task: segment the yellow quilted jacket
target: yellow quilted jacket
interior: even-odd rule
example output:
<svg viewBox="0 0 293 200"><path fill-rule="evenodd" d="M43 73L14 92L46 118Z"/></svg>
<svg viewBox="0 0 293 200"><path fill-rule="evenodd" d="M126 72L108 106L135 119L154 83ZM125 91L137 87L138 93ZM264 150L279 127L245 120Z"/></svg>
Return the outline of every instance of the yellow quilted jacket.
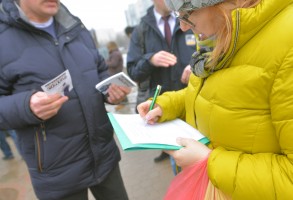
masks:
<svg viewBox="0 0 293 200"><path fill-rule="evenodd" d="M220 64L225 67L203 80L191 75L188 87L177 92L166 92L158 98L157 103L163 108L163 115L159 121L165 121L180 117L196 128L210 139L213 150L208 160L208 175L214 185L237 200L270 200L274 199L287 200L293 199L293 57L293 0L264 0L255 8L234 10L232 14L233 24L233 34L231 46L227 54Z"/></svg>

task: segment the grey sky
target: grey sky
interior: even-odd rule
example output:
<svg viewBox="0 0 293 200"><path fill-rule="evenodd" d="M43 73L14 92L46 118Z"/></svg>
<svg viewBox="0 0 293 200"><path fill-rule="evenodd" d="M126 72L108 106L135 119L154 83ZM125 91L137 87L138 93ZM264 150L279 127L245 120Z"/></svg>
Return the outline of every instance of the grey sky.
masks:
<svg viewBox="0 0 293 200"><path fill-rule="evenodd" d="M61 0L62 3L67 6L72 13L80 18L88 29L92 29L93 28L97 30L102 29L112 29L116 32L123 32L126 25L125 11L130 3L136 2L136 0L113 0L115 1L107 0L81 0L83 1L77 0Z"/></svg>

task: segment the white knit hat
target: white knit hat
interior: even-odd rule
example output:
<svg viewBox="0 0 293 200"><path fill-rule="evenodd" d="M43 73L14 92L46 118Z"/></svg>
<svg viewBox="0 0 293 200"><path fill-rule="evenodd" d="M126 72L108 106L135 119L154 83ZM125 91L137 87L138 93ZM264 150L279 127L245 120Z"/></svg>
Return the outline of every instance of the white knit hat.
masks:
<svg viewBox="0 0 293 200"><path fill-rule="evenodd" d="M211 6L224 1L225 0L165 0L166 5L172 10L175 11L186 11L198 9L209 6Z"/></svg>

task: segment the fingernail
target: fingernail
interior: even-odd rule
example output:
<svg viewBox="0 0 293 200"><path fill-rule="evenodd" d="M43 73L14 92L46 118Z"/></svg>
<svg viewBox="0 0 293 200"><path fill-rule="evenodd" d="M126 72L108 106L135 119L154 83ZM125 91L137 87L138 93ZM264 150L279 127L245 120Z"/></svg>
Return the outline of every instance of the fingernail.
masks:
<svg viewBox="0 0 293 200"><path fill-rule="evenodd" d="M148 116L150 115L146 115L145 118L145 125L147 125L150 117Z"/></svg>

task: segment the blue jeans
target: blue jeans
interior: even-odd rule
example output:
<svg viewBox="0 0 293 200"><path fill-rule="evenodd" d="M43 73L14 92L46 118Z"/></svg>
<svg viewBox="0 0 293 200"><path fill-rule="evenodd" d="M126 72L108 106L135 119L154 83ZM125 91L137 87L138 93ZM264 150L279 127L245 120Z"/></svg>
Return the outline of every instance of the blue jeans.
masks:
<svg viewBox="0 0 293 200"><path fill-rule="evenodd" d="M0 131L0 148L3 152L4 156L7 157L13 156L13 154L9 145L7 142L6 137L6 133L8 133L13 140L18 150L18 141L16 132L13 130L8 130L6 131Z"/></svg>

